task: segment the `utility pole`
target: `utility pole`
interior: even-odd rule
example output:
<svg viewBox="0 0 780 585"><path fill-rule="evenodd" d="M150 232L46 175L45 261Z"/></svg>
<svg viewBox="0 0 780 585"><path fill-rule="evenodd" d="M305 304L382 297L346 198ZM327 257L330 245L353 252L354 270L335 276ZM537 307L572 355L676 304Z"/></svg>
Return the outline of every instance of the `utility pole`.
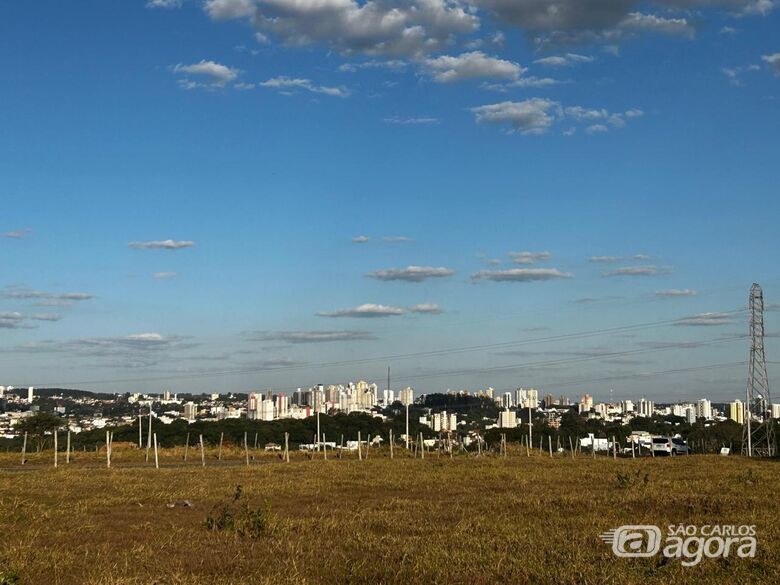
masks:
<svg viewBox="0 0 780 585"><path fill-rule="evenodd" d="M410 448L409 445L409 405L407 401L406 408L406 431L405 438L407 450Z"/></svg>

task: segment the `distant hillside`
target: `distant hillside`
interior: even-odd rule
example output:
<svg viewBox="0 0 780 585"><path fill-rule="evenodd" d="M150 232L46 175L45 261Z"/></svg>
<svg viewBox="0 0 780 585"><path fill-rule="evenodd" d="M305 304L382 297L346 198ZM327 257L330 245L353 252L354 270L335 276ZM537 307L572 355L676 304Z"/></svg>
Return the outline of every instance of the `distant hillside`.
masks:
<svg viewBox="0 0 780 585"><path fill-rule="evenodd" d="M116 399L117 394L109 393L98 393L84 390L74 389L52 388L38 388L36 387L34 392L36 396L47 398L57 395L73 398L82 398L87 397L102 400L111 400ZM26 395L26 389L16 389L16 391L23 391Z"/></svg>

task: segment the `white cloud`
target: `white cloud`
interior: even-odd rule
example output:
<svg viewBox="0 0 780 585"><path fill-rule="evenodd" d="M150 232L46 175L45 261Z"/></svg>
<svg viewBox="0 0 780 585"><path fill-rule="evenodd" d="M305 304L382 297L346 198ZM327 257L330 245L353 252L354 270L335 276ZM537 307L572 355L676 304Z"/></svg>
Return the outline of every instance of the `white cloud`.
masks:
<svg viewBox="0 0 780 585"><path fill-rule="evenodd" d="M476 117L477 123L508 124L514 131L524 134L540 134L545 132L555 123L555 115L554 111L558 106L557 102L542 98L532 98L519 102L506 101L500 103L470 108Z"/></svg>
<svg viewBox="0 0 780 585"><path fill-rule="evenodd" d="M548 77L523 76L515 80L504 83L484 83L480 86L485 90L498 91L504 93L513 88L544 88L568 82Z"/></svg>
<svg viewBox="0 0 780 585"><path fill-rule="evenodd" d="M351 241L353 242L351 243L361 244L368 243L370 240L370 236L360 235L359 236L353 237Z"/></svg>
<svg viewBox="0 0 780 585"><path fill-rule="evenodd" d="M531 31L582 30L599 30L617 25L633 5L634 0L475 0L476 4L492 12L498 19Z"/></svg>
<svg viewBox="0 0 780 585"><path fill-rule="evenodd" d="M440 121L433 117L402 117L395 116L382 119L385 123L397 125L431 125L436 124Z"/></svg>
<svg viewBox="0 0 780 585"><path fill-rule="evenodd" d="M176 278L179 274L175 272L155 272L152 276L156 279L169 279Z"/></svg>
<svg viewBox="0 0 780 585"><path fill-rule="evenodd" d="M403 308L378 304L363 304L354 308L342 309L330 312L319 312L316 316L329 317L376 318L404 315L405 311Z"/></svg>
<svg viewBox="0 0 780 585"><path fill-rule="evenodd" d="M400 60L369 60L365 61L352 63L345 63L339 66L338 70L342 72L355 72L359 70L372 69L381 69L393 71L402 71L406 69L407 65L406 61Z"/></svg>
<svg viewBox="0 0 780 585"><path fill-rule="evenodd" d="M62 315L54 313L37 313L31 315L30 319L37 321L41 321L54 322L58 321L62 319Z"/></svg>
<svg viewBox="0 0 780 585"><path fill-rule="evenodd" d="M651 265L647 265L645 266L633 266L621 267L609 272L604 272L603 276L607 277L620 276L651 276L659 274L661 272L657 266Z"/></svg>
<svg viewBox="0 0 780 585"><path fill-rule="evenodd" d="M548 260L551 258L551 253L548 251L535 252L525 251L519 252L509 252L509 256L515 264L529 265Z"/></svg>
<svg viewBox="0 0 780 585"><path fill-rule="evenodd" d="M522 134L543 134L556 123L569 119L578 123L587 124L586 132L591 133L606 131L610 128L623 128L627 119L637 118L643 115L643 111L635 108L630 109L622 113L611 112L605 109L586 108L581 106L564 107L559 103L545 98L532 98L521 102L505 102L470 109L476 114L477 122L490 122L498 124L509 124L516 131ZM571 135L577 130L571 128L564 133Z"/></svg>
<svg viewBox="0 0 780 585"><path fill-rule="evenodd" d="M117 337L86 338L63 341L44 341L16 347L16 351L42 353L63 353L82 358L110 358L113 364L119 367L146 367L155 365L161 361L167 353L194 347L195 345L184 337L163 335L158 333L150 332Z"/></svg>
<svg viewBox="0 0 780 585"><path fill-rule="evenodd" d="M387 243L404 243L413 241L413 239L409 237L405 236L384 236L381 240Z"/></svg>
<svg viewBox="0 0 780 585"><path fill-rule="evenodd" d="M322 343L356 341L371 340L376 339L373 335L365 331L347 330L316 330L312 331L261 331L251 332L248 337L252 341L280 341L292 344Z"/></svg>
<svg viewBox="0 0 780 585"><path fill-rule="evenodd" d="M145 7L149 8L155 8L170 9L179 8L182 6L183 0L147 0Z"/></svg>
<svg viewBox="0 0 780 585"><path fill-rule="evenodd" d="M622 256L592 256L588 258L588 262L599 263L612 263L620 261L625 258Z"/></svg>
<svg viewBox="0 0 780 585"><path fill-rule="evenodd" d="M596 60L594 57L582 55L574 53L568 53L564 55L551 56L538 59L533 62L536 64L551 67L569 67L581 63L590 63Z"/></svg>
<svg viewBox="0 0 780 585"><path fill-rule="evenodd" d="M463 4L449 0L335 0L206 0L205 10L214 20L247 19L257 31L266 36L270 34L286 45L320 44L344 54L408 56L429 54L441 50L452 42L454 36L474 32L479 27L479 19Z"/></svg>
<svg viewBox="0 0 780 585"><path fill-rule="evenodd" d="M696 290L688 289L667 289L655 291L655 295L659 297L667 298L686 297L697 296L698 292Z"/></svg>
<svg viewBox="0 0 780 585"><path fill-rule="evenodd" d="M620 29L632 31L659 33L689 37L693 37L695 33L693 26L684 18L666 18L655 15L636 12L632 12L627 15L619 25Z"/></svg>
<svg viewBox="0 0 780 585"><path fill-rule="evenodd" d="M708 312L680 319L674 325L687 326L713 326L726 325L732 323L732 317L729 313Z"/></svg>
<svg viewBox="0 0 780 585"><path fill-rule="evenodd" d="M744 16L753 15L759 15L764 16L770 13L776 6L776 2L773 0L751 0L741 9L740 14Z"/></svg>
<svg viewBox="0 0 780 585"><path fill-rule="evenodd" d="M233 82L238 77L239 71L235 69L211 60L201 60L200 62L188 65L178 64L172 68L175 73L186 75L180 82L181 86L187 89L194 89L202 87L223 87L229 83ZM205 83L191 81L188 76L191 75L201 79L206 79Z"/></svg>
<svg viewBox="0 0 780 585"><path fill-rule="evenodd" d="M22 326L24 320L24 316L17 312L0 312L0 329L14 329L18 328Z"/></svg>
<svg viewBox="0 0 780 585"><path fill-rule="evenodd" d="M70 304L74 301L82 301L94 299L94 295L87 293L79 292L57 293L53 293L21 287L6 287L0 291L0 298L18 300L34 300L41 301L36 305L43 306L66 306Z"/></svg>
<svg viewBox="0 0 780 585"><path fill-rule="evenodd" d="M574 274L563 272L554 268L516 268L518 269L496 270L485 270L474 273L471 277L473 281L488 280L498 282L524 282L543 281L567 278L572 278Z"/></svg>
<svg viewBox="0 0 780 585"><path fill-rule="evenodd" d="M311 80L302 78L293 78L285 76L279 76L260 83L259 86L276 89L283 91L287 91L299 89L314 93L337 97L348 97L350 94L350 90L342 86L335 87L323 86L314 84Z"/></svg>
<svg viewBox="0 0 780 585"><path fill-rule="evenodd" d="M368 277L385 281L393 281L422 282L428 279L443 278L450 277L456 272L451 269L443 267L413 266L408 266L405 268L396 268L376 271L365 274Z"/></svg>
<svg viewBox="0 0 780 585"><path fill-rule="evenodd" d="M769 64L774 67L776 75L780 75L780 53L773 53L775 54L764 55L760 58L765 62Z"/></svg>
<svg viewBox="0 0 780 585"><path fill-rule="evenodd" d="M443 312L439 305L434 303L424 303L415 305L409 308L409 312L413 313L424 314L440 314Z"/></svg>
<svg viewBox="0 0 780 585"><path fill-rule="evenodd" d="M169 239L165 240L145 241L136 241L128 243L129 248L144 250L156 249L175 250L192 247L196 244L195 243L187 240L179 241Z"/></svg>
<svg viewBox="0 0 780 585"><path fill-rule="evenodd" d="M422 65L424 70L436 81L442 83L447 83L479 78L499 78L516 79L526 70L514 62L489 56L480 51L473 51L456 56L445 55L425 60Z"/></svg>
<svg viewBox="0 0 780 585"><path fill-rule="evenodd" d="M600 124L595 124L589 126L585 128L585 132L588 134L604 133L609 131L609 129L606 125Z"/></svg>
<svg viewBox="0 0 780 585"><path fill-rule="evenodd" d="M29 228L24 228L16 230L9 231L2 233L2 236L6 238L17 239L22 239L28 235L33 231Z"/></svg>
<svg viewBox="0 0 780 585"><path fill-rule="evenodd" d="M207 0L204 5L204 8L211 18L219 20L233 19L252 16L256 9L256 2L253 0Z"/></svg>

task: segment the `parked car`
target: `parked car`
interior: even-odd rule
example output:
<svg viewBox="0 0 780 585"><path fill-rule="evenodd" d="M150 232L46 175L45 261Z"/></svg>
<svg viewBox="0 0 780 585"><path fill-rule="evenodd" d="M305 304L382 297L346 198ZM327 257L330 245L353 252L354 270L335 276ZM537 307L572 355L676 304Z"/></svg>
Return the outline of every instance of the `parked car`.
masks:
<svg viewBox="0 0 780 585"><path fill-rule="evenodd" d="M690 452L687 444L682 438L665 436L654 436L652 439L652 447L654 455L669 455L673 456L678 455L686 455Z"/></svg>

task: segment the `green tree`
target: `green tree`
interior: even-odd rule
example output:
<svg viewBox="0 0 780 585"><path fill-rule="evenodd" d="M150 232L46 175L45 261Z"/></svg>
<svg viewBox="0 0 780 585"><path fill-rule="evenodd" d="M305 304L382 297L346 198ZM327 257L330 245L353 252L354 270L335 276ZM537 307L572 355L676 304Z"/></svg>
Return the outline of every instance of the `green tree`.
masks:
<svg viewBox="0 0 780 585"><path fill-rule="evenodd" d="M39 413L22 419L17 426L20 435L27 433L28 437L34 441L37 452L43 451L46 439L46 435L50 434L64 426L63 421L57 416L47 413Z"/></svg>

